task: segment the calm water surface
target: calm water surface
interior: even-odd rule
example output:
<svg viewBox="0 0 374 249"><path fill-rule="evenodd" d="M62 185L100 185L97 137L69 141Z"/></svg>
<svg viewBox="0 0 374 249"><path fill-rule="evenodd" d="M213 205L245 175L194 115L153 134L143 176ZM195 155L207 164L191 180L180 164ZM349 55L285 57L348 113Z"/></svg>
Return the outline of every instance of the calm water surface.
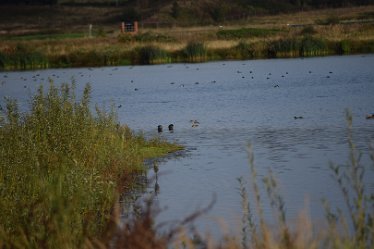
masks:
<svg viewBox="0 0 374 249"><path fill-rule="evenodd" d="M107 106L114 102L118 107L119 120L137 131L142 131L148 136L160 136L186 146L186 153L182 156L161 160L158 181L160 189L155 199L164 210L158 217L158 222L179 220L197 209L206 207L216 195L216 203L211 211L195 223L201 231L223 232L222 218L232 233L238 232L241 212L241 200L239 195L237 177L243 177L250 183L247 149L248 142L252 144L255 157L255 163L260 179L271 170L280 182L280 189L285 199L288 218L294 219L300 210L307 206L312 217L318 220L323 218L322 197L327 198L333 207L343 207L343 200L331 175L328 162L343 164L348 161L348 151L345 114L345 109L349 108L353 114L354 138L358 147L363 153L362 164L372 165L368 156L368 145L374 138L374 120L365 120L365 114L374 113L374 55L357 56L220 62L200 64L179 64L152 66L89 68L0 73L0 94L2 106L4 95L18 98L24 110L30 97L40 83L46 84L49 77L57 83L69 82L72 77L76 80L79 89L83 89L85 83L90 82L93 88L93 102ZM373 167L368 167L365 177L369 192L374 192L374 178ZM266 200L264 204L266 219L272 223L272 211ZM175 133L169 133L166 126L174 123ZM163 125L165 131L161 134L156 133L158 124ZM189 120L198 120L199 126L193 129ZM265 189L261 184L261 192L265 197ZM152 185L148 191L153 192ZM304 119L293 119L300 116Z"/></svg>

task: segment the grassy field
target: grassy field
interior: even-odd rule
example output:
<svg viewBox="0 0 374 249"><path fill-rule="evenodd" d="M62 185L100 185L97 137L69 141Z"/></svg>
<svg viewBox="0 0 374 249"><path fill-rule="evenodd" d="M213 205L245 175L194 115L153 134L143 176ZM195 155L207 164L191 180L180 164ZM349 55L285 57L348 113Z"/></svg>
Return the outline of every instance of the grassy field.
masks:
<svg viewBox="0 0 374 249"><path fill-rule="evenodd" d="M271 16L255 16L235 22L229 22L221 25L197 27L147 28L140 22L140 33L136 35L120 34L119 29L120 12L117 8L69 7L35 7L30 8L40 8L30 12L35 14L23 17L14 9L15 14L9 19L3 18L0 23L0 29L2 33L0 37L0 68L6 70L63 67L98 66L139 64L151 64L175 62L187 62L217 60L313 56L339 54L374 53L374 6L309 11ZM197 51L191 50L192 45L200 42L204 46ZM88 37L88 26L93 23L92 37ZM51 18L49 8L57 8ZM15 21L18 13L19 22ZM190 55L196 52L197 56Z"/></svg>

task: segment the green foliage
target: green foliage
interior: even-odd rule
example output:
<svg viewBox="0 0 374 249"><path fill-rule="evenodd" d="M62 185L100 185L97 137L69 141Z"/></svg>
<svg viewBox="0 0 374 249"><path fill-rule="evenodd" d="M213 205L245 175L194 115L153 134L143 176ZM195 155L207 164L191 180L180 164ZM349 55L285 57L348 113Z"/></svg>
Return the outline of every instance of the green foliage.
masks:
<svg viewBox="0 0 374 249"><path fill-rule="evenodd" d="M114 47L109 47L102 50L93 50L73 52L56 58L51 57L51 63L54 65L71 66L75 67L90 66L104 66L119 65L122 58L122 54Z"/></svg>
<svg viewBox="0 0 374 249"><path fill-rule="evenodd" d="M128 127L119 125L113 108L108 112L96 107L96 116L90 111L90 85L86 86L81 98L77 99L75 92L75 84L62 84L59 89L51 82L47 94L41 86L32 100L29 113L20 113L16 101L8 98L4 118L1 122L0 133L0 240L6 248L80 248L89 240L102 235L111 219L111 209L116 200L116 191L120 183L128 185L132 182L122 181L132 174L138 174L144 171L143 162L146 156L159 156L167 151L175 150L180 148L157 139L148 142L141 136L134 135Z"/></svg>
<svg viewBox="0 0 374 249"><path fill-rule="evenodd" d="M119 42L127 43L128 42L175 42L175 39L172 37L162 34L150 32L147 32L143 33L139 33L135 35L127 34L126 33L124 34L119 35L118 38Z"/></svg>
<svg viewBox="0 0 374 249"><path fill-rule="evenodd" d="M308 35L301 40L294 38L276 40L268 44L268 57L282 57L286 56L290 57L305 56L315 56L328 54L329 52L328 44L324 40L312 37Z"/></svg>
<svg viewBox="0 0 374 249"><path fill-rule="evenodd" d="M141 20L141 16L138 10L133 7L128 7L124 9L122 16L123 16L123 20L121 21L130 22L139 21Z"/></svg>
<svg viewBox="0 0 374 249"><path fill-rule="evenodd" d="M47 68L48 66L48 60L46 56L40 52L35 50L35 49L25 45L21 44L17 44L12 52L0 53L0 68L7 69L7 68L24 70L28 69Z"/></svg>
<svg viewBox="0 0 374 249"><path fill-rule="evenodd" d="M180 14L180 7L177 1L174 1L172 5L171 14L172 17L174 18L178 18Z"/></svg>
<svg viewBox="0 0 374 249"><path fill-rule="evenodd" d="M218 39L239 39L257 37L266 37L277 34L280 30L270 29L250 28L240 28L242 29L226 30L221 30L216 33Z"/></svg>
<svg viewBox="0 0 374 249"><path fill-rule="evenodd" d="M220 22L224 21L225 14L225 10L221 7L219 6L215 6L210 9L210 14L212 18L215 22Z"/></svg>
<svg viewBox="0 0 374 249"><path fill-rule="evenodd" d="M148 32L144 32L146 33L140 33L134 36L134 40L140 42L172 42L176 40L172 37L163 34Z"/></svg>
<svg viewBox="0 0 374 249"><path fill-rule="evenodd" d="M249 59L254 58L256 52L254 47L253 44L242 41L240 41L237 45L230 49L217 50L213 52L221 57L219 58L232 59Z"/></svg>
<svg viewBox="0 0 374 249"><path fill-rule="evenodd" d="M342 40L344 41L337 42L335 48L335 50L337 54L349 54L351 51L351 41L347 40Z"/></svg>
<svg viewBox="0 0 374 249"><path fill-rule="evenodd" d="M300 47L300 55L303 56L311 56L324 55L328 53L328 48L327 44L324 40L312 37L313 36L306 36L302 39Z"/></svg>
<svg viewBox="0 0 374 249"><path fill-rule="evenodd" d="M189 42L183 51L183 54L187 61L192 62L197 62L206 60L207 50L204 44L200 42Z"/></svg>
<svg viewBox="0 0 374 249"><path fill-rule="evenodd" d="M313 35L317 33L317 31L315 30L313 26L307 26L301 30L300 34L305 36L306 35Z"/></svg>
<svg viewBox="0 0 374 249"><path fill-rule="evenodd" d="M34 40L57 40L70 39L83 38L85 34L81 33L72 33L56 34L50 33L48 34L33 34L27 35L9 36L10 37L5 36L0 39L7 40L23 41Z"/></svg>
<svg viewBox="0 0 374 249"><path fill-rule="evenodd" d="M281 57L285 56L288 57L294 57L299 56L299 52L301 48L301 45L299 40L295 39L281 39L269 43L268 46L267 53L270 58L277 57Z"/></svg>
<svg viewBox="0 0 374 249"><path fill-rule="evenodd" d="M151 46L146 46L137 48L135 51L133 61L136 64L143 64L141 65L152 64L165 63L169 61L169 56L167 52L166 51L154 46L150 45Z"/></svg>

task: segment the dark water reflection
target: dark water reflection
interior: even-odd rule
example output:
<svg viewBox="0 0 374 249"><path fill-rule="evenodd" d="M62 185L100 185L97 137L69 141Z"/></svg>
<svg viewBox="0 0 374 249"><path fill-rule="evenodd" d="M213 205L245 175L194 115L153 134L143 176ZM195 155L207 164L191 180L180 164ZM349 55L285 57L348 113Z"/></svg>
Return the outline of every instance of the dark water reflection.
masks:
<svg viewBox="0 0 374 249"><path fill-rule="evenodd" d="M366 165L372 165L368 156L368 145L374 138L374 120L365 120L365 114L374 113L374 55L360 56L332 57L319 58L218 62L202 64L176 64L170 65L83 69L67 69L24 72L0 73L0 96L10 96L19 98L25 105L27 97L33 93L38 83L47 82L48 76L58 83L74 77L78 84L77 88L81 90L86 82L91 82L93 89L93 102L108 106L114 101L118 107L119 120L137 131L143 131L148 136L159 136L185 145L187 149L183 156L172 157L159 163L157 200L160 206L168 208L158 216L158 222L179 219L195 210L208 205L215 193L217 202L210 213L196 223L200 229L221 230L222 226L216 227L222 217L229 226L232 233L237 231L241 213L241 201L237 190L239 185L236 179L243 176L250 182L247 151L247 144L252 143L259 177L264 177L270 168L278 179L287 205L287 214L290 219L295 218L308 199L310 214L316 219L323 219L322 196L331 201L333 207L342 207L343 201L329 170L329 161L341 164L348 162L348 151L346 125L344 112L347 107L353 112L354 138L363 155L362 162ZM369 192L374 192L373 169L368 167L365 177ZM174 123L174 132L157 133L157 125L162 124L165 131L170 123ZM265 217L271 222L271 208L265 203ZM199 120L199 126L192 129L190 120ZM154 191L153 185L148 191ZM261 193L266 193L261 187Z"/></svg>

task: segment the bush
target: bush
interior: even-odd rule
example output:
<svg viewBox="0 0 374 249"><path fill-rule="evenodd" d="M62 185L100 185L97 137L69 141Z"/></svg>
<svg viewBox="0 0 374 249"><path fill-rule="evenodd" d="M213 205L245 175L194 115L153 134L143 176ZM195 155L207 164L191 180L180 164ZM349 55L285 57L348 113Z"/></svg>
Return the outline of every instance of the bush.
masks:
<svg viewBox="0 0 374 249"><path fill-rule="evenodd" d="M335 45L335 52L338 54L349 54L351 51L351 42L347 40L342 40L344 41L337 42Z"/></svg>
<svg viewBox="0 0 374 249"><path fill-rule="evenodd" d="M133 61L136 63L143 64L143 65L150 64L155 64L164 62L164 63L168 61L169 60L169 56L167 52L166 51L154 46L144 46L146 47L141 47L136 49Z"/></svg>
<svg viewBox="0 0 374 249"><path fill-rule="evenodd" d="M238 53L240 58L242 59L246 59L253 58L255 52L253 46L251 44L241 41L240 41L237 46L235 46L234 50Z"/></svg>
<svg viewBox="0 0 374 249"><path fill-rule="evenodd" d="M183 53L187 61L193 62L204 61L206 58L207 52L206 48L204 44L200 42L189 42L186 47L183 51Z"/></svg>
<svg viewBox="0 0 374 249"><path fill-rule="evenodd" d="M311 36L307 36L302 39L300 47L300 55L303 56L312 56L323 55L328 53L328 48L327 44L324 40L316 38L314 38Z"/></svg>
<svg viewBox="0 0 374 249"><path fill-rule="evenodd" d="M268 57L273 58L281 56L285 56L294 57L299 56L300 48L301 45L299 40L295 39L281 39L272 42L268 44L268 48L267 51Z"/></svg>
<svg viewBox="0 0 374 249"><path fill-rule="evenodd" d="M46 56L42 53L38 51L34 48L27 46L23 44L17 44L13 50L6 53L2 53L0 56L0 68L6 69L7 68L15 70L23 70L30 69L47 68L48 66L48 60Z"/></svg>

